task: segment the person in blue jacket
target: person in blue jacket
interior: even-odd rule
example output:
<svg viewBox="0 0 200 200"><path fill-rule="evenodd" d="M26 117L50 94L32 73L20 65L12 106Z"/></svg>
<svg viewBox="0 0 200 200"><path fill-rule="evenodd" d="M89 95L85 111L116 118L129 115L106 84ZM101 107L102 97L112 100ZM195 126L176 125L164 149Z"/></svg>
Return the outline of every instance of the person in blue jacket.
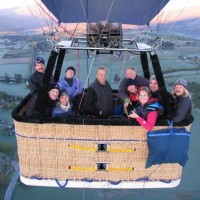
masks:
<svg viewBox="0 0 200 200"><path fill-rule="evenodd" d="M83 90L82 83L78 78L75 78L75 75L76 71L74 67L71 66L67 68L65 72L65 77L61 78L58 82L58 84L61 89L65 89L67 92L69 96L71 101L74 102L75 102L78 95L81 94L82 94Z"/></svg>
<svg viewBox="0 0 200 200"><path fill-rule="evenodd" d="M69 100L69 96L66 90L64 89L63 89L59 91L58 101L55 107L54 108L52 113L52 117L67 117L71 115L72 113L72 109L73 105L72 104Z"/></svg>

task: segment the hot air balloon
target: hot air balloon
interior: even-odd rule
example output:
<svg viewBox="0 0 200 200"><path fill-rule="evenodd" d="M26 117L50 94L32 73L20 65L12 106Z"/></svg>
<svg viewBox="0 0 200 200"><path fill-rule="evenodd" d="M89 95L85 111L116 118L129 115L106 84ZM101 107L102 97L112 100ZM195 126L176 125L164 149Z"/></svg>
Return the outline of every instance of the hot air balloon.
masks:
<svg viewBox="0 0 200 200"><path fill-rule="evenodd" d="M133 39L124 38L123 33L122 24L149 25L151 21L163 8L170 0L151 0L147 1L143 0L40 0L47 9L57 20L58 24L65 23L86 23L86 32L84 37L71 37L67 40L57 42L54 46L49 58L46 71L35 108L38 114L34 116L25 116L21 115L21 110L25 108L31 97L30 93L13 111L12 114L14 120L18 146L18 151L20 166L20 179L24 184L29 185L52 187L101 188L165 188L176 187L181 182L182 167L178 161L157 163L147 168L145 167L149 155L149 150L147 144L147 131L142 127L136 123L130 123L129 119L122 116L112 116L106 119L99 119L81 115L71 118L56 119L39 115L43 105L42 98L45 86L49 83L53 70L55 82L59 80L64 57L67 56L66 51L85 51L93 53L93 58L98 54L113 54L119 51L119 55L123 52L129 52L140 57L144 76L149 80L150 74L148 60L148 56L150 57L155 75L157 79L162 97L165 99L167 92L161 68L155 46L151 46L137 41ZM166 123L157 123L153 130L163 130L169 128L168 124ZM171 104L167 101L164 106L170 115ZM113 96L117 96L118 91L113 89ZM189 124L183 126L189 131ZM189 133L186 131L187 136L189 139ZM88 92L85 90L84 95Z"/></svg>

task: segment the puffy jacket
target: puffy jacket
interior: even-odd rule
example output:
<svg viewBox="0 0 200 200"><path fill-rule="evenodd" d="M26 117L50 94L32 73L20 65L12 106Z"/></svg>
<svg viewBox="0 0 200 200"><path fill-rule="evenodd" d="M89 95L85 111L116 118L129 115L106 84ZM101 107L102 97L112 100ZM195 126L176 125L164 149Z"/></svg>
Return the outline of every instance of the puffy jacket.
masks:
<svg viewBox="0 0 200 200"><path fill-rule="evenodd" d="M59 84L60 89L64 89L67 90L68 94L69 94L70 100L75 100L75 99L77 95L82 93L83 91L82 83L79 79L75 78L73 78L72 85L72 86L69 85L65 77L63 78L58 81L58 86Z"/></svg>
<svg viewBox="0 0 200 200"><path fill-rule="evenodd" d="M141 117L146 120L149 113L149 112L157 110L157 108L153 106L156 102L157 104L157 99L155 98L151 98L147 103L143 105L140 103L137 104L135 108L135 112Z"/></svg>
<svg viewBox="0 0 200 200"><path fill-rule="evenodd" d="M52 117L67 117L71 115L72 113L72 103L69 103L70 105L69 109L67 110L62 109L59 103L57 103L57 104L54 108L52 113Z"/></svg>

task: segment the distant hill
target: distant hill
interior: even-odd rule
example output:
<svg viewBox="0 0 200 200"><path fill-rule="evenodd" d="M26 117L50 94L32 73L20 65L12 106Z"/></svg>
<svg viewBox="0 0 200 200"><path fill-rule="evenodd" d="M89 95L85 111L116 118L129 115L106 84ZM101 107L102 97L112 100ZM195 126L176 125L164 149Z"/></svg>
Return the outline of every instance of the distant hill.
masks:
<svg viewBox="0 0 200 200"><path fill-rule="evenodd" d="M196 36L200 36L200 18L189 18L191 19L186 19L178 21L176 21L172 28L170 32L180 33L182 34ZM166 24L162 27L164 27L163 31L168 31L170 28L173 22Z"/></svg>
<svg viewBox="0 0 200 200"><path fill-rule="evenodd" d="M22 15L16 14L15 9L2 9L0 13L0 32L12 31L17 32L26 31L24 30L39 28L40 26L39 22L33 17L35 16L27 15L26 16ZM45 25L44 23L43 25Z"/></svg>
<svg viewBox="0 0 200 200"><path fill-rule="evenodd" d="M44 24L44 20L42 20L38 17L36 20L35 16L27 15L21 15L16 13L16 8L11 8L13 9L5 9L1 10L0 17L0 32L12 31L16 32L20 32L32 30L40 30L40 26L45 26L48 24ZM182 34L199 36L200 34L200 18L196 17L197 18L186 19L178 21L177 20L170 32L180 33ZM162 27L162 31L167 31L170 29L173 22L172 22L162 25L159 26Z"/></svg>

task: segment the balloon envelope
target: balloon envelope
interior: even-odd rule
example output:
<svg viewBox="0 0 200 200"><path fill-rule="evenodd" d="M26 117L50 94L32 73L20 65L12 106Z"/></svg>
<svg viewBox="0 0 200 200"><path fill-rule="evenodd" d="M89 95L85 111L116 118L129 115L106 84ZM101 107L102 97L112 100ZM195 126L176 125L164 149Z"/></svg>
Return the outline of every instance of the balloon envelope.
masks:
<svg viewBox="0 0 200 200"><path fill-rule="evenodd" d="M68 23L87 22L94 22L106 20L110 22L117 22L125 24L145 25L149 23L162 9L170 0L41 0L51 13L57 18L59 22Z"/></svg>

